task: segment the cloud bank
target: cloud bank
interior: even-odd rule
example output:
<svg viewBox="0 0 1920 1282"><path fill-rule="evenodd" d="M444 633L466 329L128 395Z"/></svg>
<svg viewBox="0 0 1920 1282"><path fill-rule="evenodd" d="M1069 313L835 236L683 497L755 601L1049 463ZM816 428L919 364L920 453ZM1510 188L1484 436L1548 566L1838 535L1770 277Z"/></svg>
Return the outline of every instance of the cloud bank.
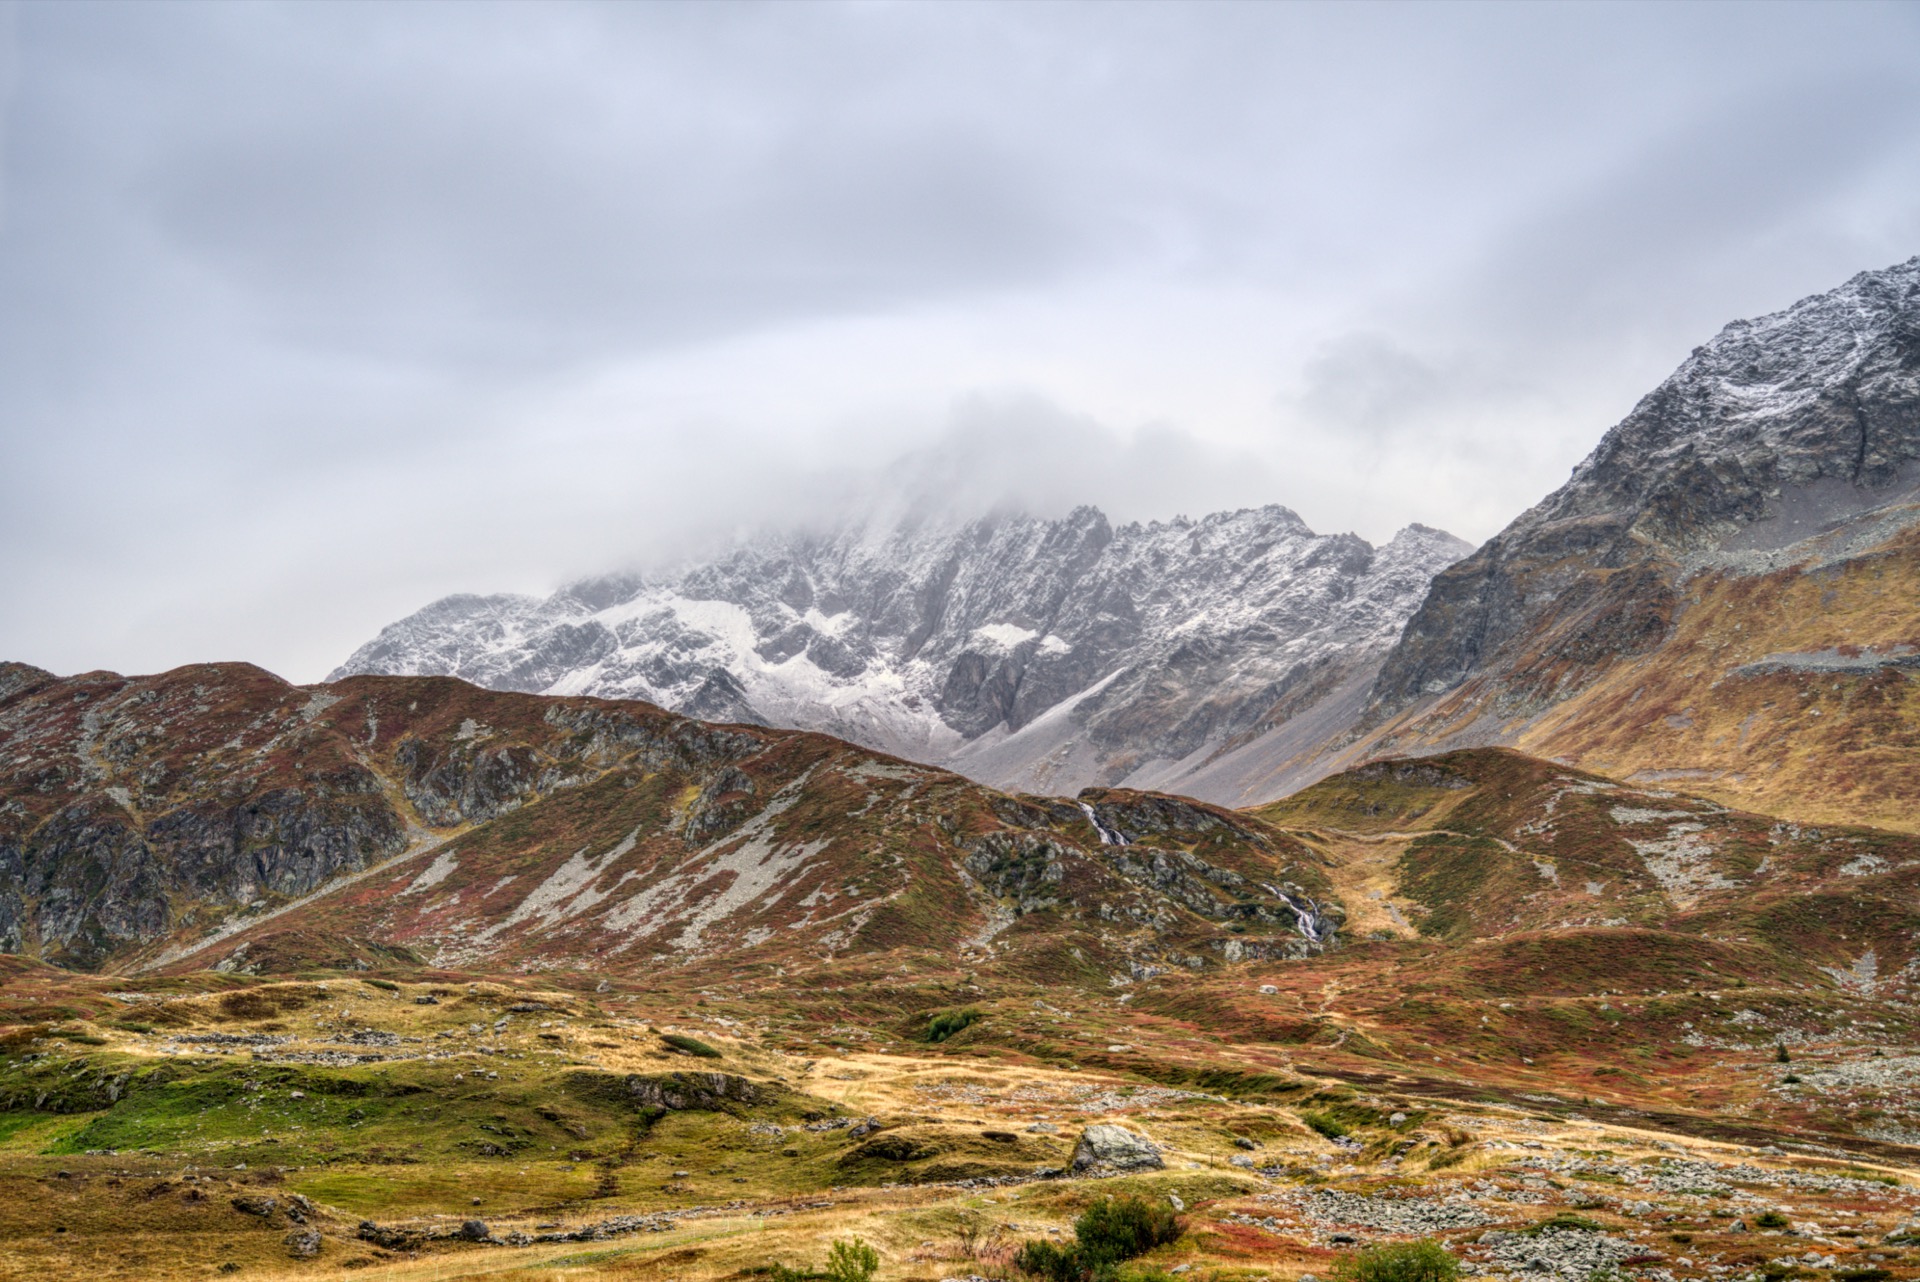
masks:
<svg viewBox="0 0 1920 1282"><path fill-rule="evenodd" d="M579 574L676 559L759 524L830 519L857 495L932 466L946 503L1015 503L1043 512L1095 501L1124 519L1282 501L1316 525L1381 538L1414 519L1480 539L1553 486L1637 397L1728 319L1765 311L1920 250L1920 9L1910 5L1753 6L610 5L553 1L535 6L36 4L0 8L0 653L66 671L241 657L310 680L389 619L449 590L544 589Z"/></svg>

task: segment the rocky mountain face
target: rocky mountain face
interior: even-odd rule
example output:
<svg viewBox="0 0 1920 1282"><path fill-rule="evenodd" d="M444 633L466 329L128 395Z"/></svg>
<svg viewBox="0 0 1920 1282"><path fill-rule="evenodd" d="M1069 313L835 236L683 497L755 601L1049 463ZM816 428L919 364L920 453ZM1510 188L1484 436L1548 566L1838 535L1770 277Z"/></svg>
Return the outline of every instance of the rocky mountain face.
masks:
<svg viewBox="0 0 1920 1282"><path fill-rule="evenodd" d="M20 664L0 667L0 949L77 967L261 970L406 964L624 968L718 956L769 963L917 947L941 960L1126 978L1133 968L1308 953L1333 944L1343 914L1306 847L1258 821L1181 799L1123 790L1092 790L1076 801L1011 796L816 734L704 723L640 703L491 692L448 678L353 678L327 686L295 687L249 665L202 665L142 679L97 672L63 680Z"/></svg>
<svg viewBox="0 0 1920 1282"><path fill-rule="evenodd" d="M388 627L333 674L448 674L495 689L642 699L703 719L814 729L1007 787L1066 794L1088 785L1147 785L1235 803L1276 792L1266 777L1208 765L1238 741L1289 722L1312 729L1306 741L1349 726L1378 664L1437 572L1469 550L1453 536L1415 524L1378 549L1352 535L1317 536L1289 509L1273 506L1166 523L1114 525L1092 507L1053 521L1007 515L963 523L854 524L832 534L759 537L714 560L657 580L614 576L573 585L544 600L518 596L452 596Z"/></svg>
<svg viewBox="0 0 1920 1282"><path fill-rule="evenodd" d="M1566 484L1472 555L1442 572L1381 669L1370 696L1367 751L1506 742L1628 776L1678 779L1786 813L1913 824L1912 749L1919 745L1911 680L1920 616L1912 607L1920 520L1920 257L1756 320L1736 322L1702 347L1609 434Z"/></svg>

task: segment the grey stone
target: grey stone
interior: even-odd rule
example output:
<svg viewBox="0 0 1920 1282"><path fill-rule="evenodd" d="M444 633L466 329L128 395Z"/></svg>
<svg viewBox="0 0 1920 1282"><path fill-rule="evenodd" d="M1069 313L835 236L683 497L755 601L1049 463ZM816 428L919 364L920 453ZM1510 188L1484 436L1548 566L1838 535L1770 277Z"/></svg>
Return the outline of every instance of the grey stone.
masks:
<svg viewBox="0 0 1920 1282"><path fill-rule="evenodd" d="M319 1255L323 1240L319 1231L312 1228L305 1228L291 1231L282 1239L290 1256L301 1259L310 1259Z"/></svg>
<svg viewBox="0 0 1920 1282"><path fill-rule="evenodd" d="M1158 1147L1147 1137L1117 1125L1104 1123L1087 1126L1079 1137L1070 1164L1073 1173L1100 1175L1147 1169L1163 1169L1165 1164Z"/></svg>

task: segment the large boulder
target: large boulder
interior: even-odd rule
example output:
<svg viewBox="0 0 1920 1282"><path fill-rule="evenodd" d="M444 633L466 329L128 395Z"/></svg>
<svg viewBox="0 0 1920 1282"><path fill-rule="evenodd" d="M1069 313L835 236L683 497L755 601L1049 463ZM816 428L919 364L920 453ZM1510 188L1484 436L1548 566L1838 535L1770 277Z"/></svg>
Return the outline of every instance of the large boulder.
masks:
<svg viewBox="0 0 1920 1282"><path fill-rule="evenodd" d="M1107 1175L1146 1169L1164 1169L1165 1163L1157 1146L1145 1136L1114 1124L1095 1124L1084 1128L1071 1158L1071 1171L1077 1175Z"/></svg>

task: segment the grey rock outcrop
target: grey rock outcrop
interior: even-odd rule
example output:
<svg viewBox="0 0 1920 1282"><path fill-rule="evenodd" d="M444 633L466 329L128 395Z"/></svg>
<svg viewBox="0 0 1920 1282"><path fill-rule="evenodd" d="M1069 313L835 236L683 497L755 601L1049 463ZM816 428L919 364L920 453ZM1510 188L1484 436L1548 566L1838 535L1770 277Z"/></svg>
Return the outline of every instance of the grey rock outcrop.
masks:
<svg viewBox="0 0 1920 1282"><path fill-rule="evenodd" d="M1104 1123L1087 1126L1081 1133L1070 1162L1070 1170L1077 1175L1108 1175L1147 1169L1164 1169L1165 1163L1158 1147L1146 1136L1117 1125Z"/></svg>

